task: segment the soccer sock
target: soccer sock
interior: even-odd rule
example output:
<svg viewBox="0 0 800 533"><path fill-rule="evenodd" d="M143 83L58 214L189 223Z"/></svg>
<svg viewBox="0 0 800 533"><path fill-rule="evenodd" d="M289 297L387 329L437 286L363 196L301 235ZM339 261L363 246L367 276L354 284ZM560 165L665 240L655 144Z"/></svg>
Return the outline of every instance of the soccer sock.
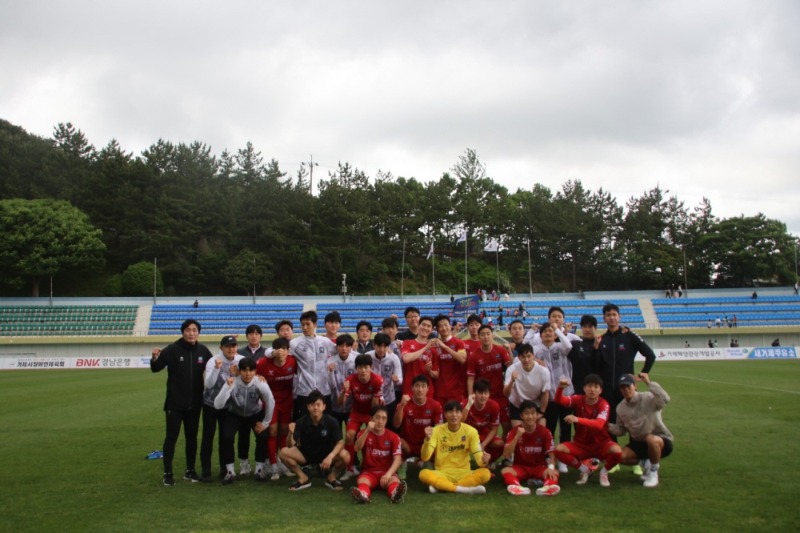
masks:
<svg viewBox="0 0 800 533"><path fill-rule="evenodd" d="M390 497L393 493L395 489L399 484L400 483L394 479L396 478L392 478L392 480L388 485L387 489L387 493L388 493Z"/></svg>
<svg viewBox="0 0 800 533"><path fill-rule="evenodd" d="M513 474L509 473L504 473L503 475L502 473L503 479L504 481L507 486L514 485L520 485L520 482L517 476Z"/></svg>
<svg viewBox="0 0 800 533"><path fill-rule="evenodd" d="M613 452L606 455L605 465L606 469L610 470L618 464L620 463L622 456L622 452L621 451L617 452Z"/></svg>
<svg viewBox="0 0 800 533"><path fill-rule="evenodd" d="M361 483L362 484L358 484L358 489L362 490L369 498L371 495L371 490L369 486L367 484Z"/></svg>
<svg viewBox="0 0 800 533"><path fill-rule="evenodd" d="M568 452L561 452L556 449L555 454L558 460L574 468L578 468L581 464L579 460L575 456Z"/></svg>
<svg viewBox="0 0 800 533"><path fill-rule="evenodd" d="M267 442L267 447L269 460L270 464L276 464L277 460L277 439L273 437L270 437Z"/></svg>
<svg viewBox="0 0 800 533"><path fill-rule="evenodd" d="M658 472L660 465L660 463L651 463L650 467L650 471Z"/></svg>

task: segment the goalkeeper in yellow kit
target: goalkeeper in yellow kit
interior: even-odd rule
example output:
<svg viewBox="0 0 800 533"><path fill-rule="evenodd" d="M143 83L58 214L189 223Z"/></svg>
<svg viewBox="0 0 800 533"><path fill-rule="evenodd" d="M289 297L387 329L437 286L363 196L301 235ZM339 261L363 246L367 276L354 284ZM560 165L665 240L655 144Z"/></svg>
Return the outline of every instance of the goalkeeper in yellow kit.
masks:
<svg viewBox="0 0 800 533"><path fill-rule="evenodd" d="M490 455L482 450L479 435L476 429L471 426L461 422L462 407L459 401L451 401L444 406L446 422L433 428L429 427L425 428L426 436L421 449L421 459L426 462L435 454L434 469L422 469L419 474L420 481L428 486L431 493L442 491L466 494L485 494L486 490L483 485L491 479L491 473L485 466L490 460ZM474 458L479 468L471 470L470 457Z"/></svg>

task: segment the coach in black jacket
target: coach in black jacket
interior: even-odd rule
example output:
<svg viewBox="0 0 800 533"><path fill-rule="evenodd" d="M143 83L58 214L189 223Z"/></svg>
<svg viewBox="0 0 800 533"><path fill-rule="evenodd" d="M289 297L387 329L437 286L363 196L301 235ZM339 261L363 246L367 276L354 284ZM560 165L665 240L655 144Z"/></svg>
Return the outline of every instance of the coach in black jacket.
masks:
<svg viewBox="0 0 800 533"><path fill-rule="evenodd" d="M603 319L607 326L607 332L596 339L595 345L599 353L598 369L603 379L603 389L602 396L609 402L611 410L609 422L616 422L616 407L623 399L616 385L619 377L624 374L634 374L634 359L638 352L646 359L640 375L649 373L655 361L656 357L653 351L640 336L629 330L625 332L620 325L620 313L617 305L609 303L603 306Z"/></svg>
<svg viewBox="0 0 800 533"><path fill-rule="evenodd" d="M181 325L182 337L162 350L158 348L153 349L150 364L151 372L158 372L167 367L168 372L166 394L164 408L166 415L166 435L163 446L164 485L174 485L172 466L175 448L182 423L184 428L186 463L184 479L194 482L199 481L195 468L197 449L197 436L202 408L202 397L204 388L203 373L207 362L213 357L210 351L204 345L197 343L201 327L195 319L188 319Z"/></svg>

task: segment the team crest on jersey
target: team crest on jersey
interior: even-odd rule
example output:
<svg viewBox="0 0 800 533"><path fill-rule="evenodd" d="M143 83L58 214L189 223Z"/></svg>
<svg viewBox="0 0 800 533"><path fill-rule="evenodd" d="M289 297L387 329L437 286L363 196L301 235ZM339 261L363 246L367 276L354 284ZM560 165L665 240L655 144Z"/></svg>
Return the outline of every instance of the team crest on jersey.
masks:
<svg viewBox="0 0 800 533"><path fill-rule="evenodd" d="M625 345L621 343L618 347L618 348L620 351L624 351L626 350Z"/></svg>
<svg viewBox="0 0 800 533"><path fill-rule="evenodd" d="M466 441L466 436L464 435L461 436L461 441L464 442Z"/></svg>
<svg viewBox="0 0 800 533"><path fill-rule="evenodd" d="M390 442L389 440L385 440L383 444L385 448L386 447L389 447L391 443Z"/></svg>
<svg viewBox="0 0 800 533"><path fill-rule="evenodd" d="M425 410L425 415L430 415L432 414L432 410L428 409Z"/></svg>
<svg viewBox="0 0 800 533"><path fill-rule="evenodd" d="M326 437L328 433L329 432L325 429L322 429L320 433L320 434L322 437Z"/></svg>
<svg viewBox="0 0 800 533"><path fill-rule="evenodd" d="M184 360L183 356L180 356L179 359L180 362L183 362Z"/></svg>

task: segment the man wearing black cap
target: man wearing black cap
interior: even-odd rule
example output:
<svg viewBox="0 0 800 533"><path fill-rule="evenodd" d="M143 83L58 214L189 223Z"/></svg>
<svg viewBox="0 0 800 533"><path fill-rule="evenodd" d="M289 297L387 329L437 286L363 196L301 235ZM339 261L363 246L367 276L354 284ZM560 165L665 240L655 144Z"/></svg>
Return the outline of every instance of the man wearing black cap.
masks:
<svg viewBox="0 0 800 533"><path fill-rule="evenodd" d="M206 364L204 381L205 389L203 396L203 428L200 452L201 464L201 482L211 482L211 458L215 434L219 431L219 442L218 449L222 450L222 424L227 410L219 410L214 407L214 401L229 377L238 375L238 363L243 357L237 350L238 343L236 337L228 335L223 337L220 342L220 355L214 357ZM245 452L242 456L242 438L240 433L240 457L248 457L249 446L245 446ZM220 467L220 473L224 475L225 467L220 453L219 461ZM249 431L244 438L249 440ZM245 445L250 443L246 440Z"/></svg>
<svg viewBox="0 0 800 533"><path fill-rule="evenodd" d="M151 372L158 372L167 367L168 375L164 408L166 415L166 434L163 446L164 485L170 486L175 484L172 466L175 448L182 424L184 429L186 464L184 479L194 482L200 481L195 470L197 450L197 438L204 388L203 371L212 354L204 345L198 343L201 326L195 319L186 319L181 326L182 337L163 349L153 348L150 364Z"/></svg>
<svg viewBox="0 0 800 533"><path fill-rule="evenodd" d="M651 382L646 373L637 378L630 374L621 375L617 383L623 399L616 408L617 416L616 422L608 425L609 433L618 436L630 433L630 441L622 450L622 463L629 465L641 465L644 470L644 487L651 488L658 486L660 460L671 454L673 436L663 422L661 412L671 398L657 382ZM636 389L636 381L642 381L648 385L649 391L640 393Z"/></svg>

